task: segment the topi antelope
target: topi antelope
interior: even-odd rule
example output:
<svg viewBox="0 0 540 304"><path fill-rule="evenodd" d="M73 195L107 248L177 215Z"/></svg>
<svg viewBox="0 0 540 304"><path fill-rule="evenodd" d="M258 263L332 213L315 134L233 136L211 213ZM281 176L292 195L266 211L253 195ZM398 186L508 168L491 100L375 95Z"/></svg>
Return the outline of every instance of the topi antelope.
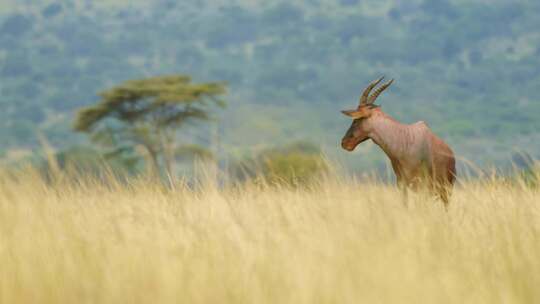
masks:
<svg viewBox="0 0 540 304"><path fill-rule="evenodd" d="M374 103L378 96L393 83L393 79L382 85L370 95L370 93L385 77L380 78L369 84L362 94L358 108L354 110L341 111L354 120L342 140L342 148L348 151L353 151L357 145L369 139L373 140L385 153L389 158L396 176L398 186L405 192L405 203L407 188L417 189L421 187L426 187L441 199L447 208L456 173L454 155L450 147L442 140L435 135L425 123L421 121L410 125L400 123L382 111L379 106Z"/></svg>

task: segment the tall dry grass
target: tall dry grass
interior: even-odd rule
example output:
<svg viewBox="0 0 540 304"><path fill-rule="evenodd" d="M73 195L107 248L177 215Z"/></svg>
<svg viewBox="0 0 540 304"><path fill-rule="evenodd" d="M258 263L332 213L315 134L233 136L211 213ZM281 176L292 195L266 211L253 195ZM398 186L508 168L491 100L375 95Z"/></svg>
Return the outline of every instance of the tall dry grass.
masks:
<svg viewBox="0 0 540 304"><path fill-rule="evenodd" d="M175 188L169 189L144 178L123 183L112 180L105 183L90 179L60 179L47 183L36 174L25 172L0 178L0 303L540 303L540 191L520 183L507 183L495 180L467 182L456 189L447 213L439 202L421 194L411 196L409 209L403 208L399 191L392 187L376 183L364 183L337 177L324 178L310 187L296 189L258 184L220 188L210 183L194 189L175 184Z"/></svg>

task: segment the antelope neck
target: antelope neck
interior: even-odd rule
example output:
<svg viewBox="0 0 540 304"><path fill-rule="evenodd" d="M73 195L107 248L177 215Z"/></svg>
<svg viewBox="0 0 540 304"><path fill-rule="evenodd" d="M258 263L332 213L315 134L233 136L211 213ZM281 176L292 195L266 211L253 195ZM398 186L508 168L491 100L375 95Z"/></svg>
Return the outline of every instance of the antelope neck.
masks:
<svg viewBox="0 0 540 304"><path fill-rule="evenodd" d="M407 125L400 123L384 113L381 113L372 118L371 125L371 131L369 136L387 155L391 159L400 159L406 155L411 146L415 145L418 133L418 128L421 124L417 123L412 125Z"/></svg>

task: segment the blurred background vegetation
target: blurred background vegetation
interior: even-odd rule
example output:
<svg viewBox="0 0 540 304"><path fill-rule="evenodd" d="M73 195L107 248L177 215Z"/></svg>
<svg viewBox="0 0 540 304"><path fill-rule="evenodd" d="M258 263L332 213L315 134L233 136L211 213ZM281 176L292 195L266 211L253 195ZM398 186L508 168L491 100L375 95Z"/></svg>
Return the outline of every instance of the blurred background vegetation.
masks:
<svg viewBox="0 0 540 304"><path fill-rule="evenodd" d="M272 184L287 185L303 185L319 178L330 170L328 161L322 157L322 152L319 147L311 143L305 142L295 142L276 148L270 148L262 151L252 157L246 157L231 164L228 168L228 174L236 180L249 180L261 178Z"/></svg>
<svg viewBox="0 0 540 304"><path fill-rule="evenodd" d="M129 80L174 74L190 75L197 82L227 82L227 108L212 110L213 122L183 126L177 137L193 144L193 151L205 146L222 167L231 167L238 162L261 163L271 172L293 159L317 167L318 161L310 162L311 153L284 152L292 142L310 142L330 158L359 173L371 170L387 171L386 156L370 143L363 144L354 154L340 150L339 141L351 122L338 112L354 106L363 87L371 80L383 74L397 80L380 102L386 112L405 123L423 120L453 146L458 156L482 166L508 166L515 153L528 153L534 158L540 157L540 2L535 0L504 1L426 0L343 0L264 1L260 0L110 1L70 0L35 1L2 0L0 9L0 158L8 164L36 157L42 146L38 134L43 134L61 161L80 158L98 161L102 151L96 151L87 136L73 131L74 116L80 108L95 105L99 100L98 93ZM133 169L135 159L125 159Z"/></svg>

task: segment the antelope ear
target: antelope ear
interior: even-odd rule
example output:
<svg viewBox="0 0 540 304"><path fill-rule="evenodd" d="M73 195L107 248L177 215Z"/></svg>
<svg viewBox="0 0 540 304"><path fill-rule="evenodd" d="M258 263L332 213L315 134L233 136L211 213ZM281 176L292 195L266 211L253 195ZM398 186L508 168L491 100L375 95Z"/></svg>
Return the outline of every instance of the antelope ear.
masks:
<svg viewBox="0 0 540 304"><path fill-rule="evenodd" d="M354 119L358 119L358 118L362 117L362 112L357 110L342 110L344 111L340 111L345 115L348 116Z"/></svg>

